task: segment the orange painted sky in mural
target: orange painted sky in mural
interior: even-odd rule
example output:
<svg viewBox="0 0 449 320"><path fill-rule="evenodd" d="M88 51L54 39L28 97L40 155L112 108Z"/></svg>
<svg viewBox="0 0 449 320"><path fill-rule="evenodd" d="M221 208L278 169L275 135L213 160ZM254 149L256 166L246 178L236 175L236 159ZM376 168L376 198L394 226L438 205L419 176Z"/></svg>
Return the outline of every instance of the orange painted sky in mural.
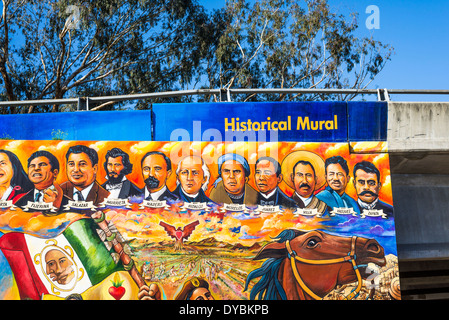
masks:
<svg viewBox="0 0 449 320"><path fill-rule="evenodd" d="M176 186L176 169L178 161L187 155L193 154L201 156L209 167L211 174L207 196L218 176L217 160L220 155L227 153L237 153L243 156L249 161L252 172L248 182L257 190L254 181L254 166L257 159L262 156L272 156L282 162L285 156L294 151L301 150L311 151L320 156L323 160L331 156L340 155L347 160L350 170L351 179L346 188L347 194L356 199L356 193L352 183L352 170L354 165L361 160L366 160L374 163L381 173L382 187L380 193L380 199L388 203L393 204L388 153L373 153L373 150L386 150L386 143L360 143L352 146L358 153L350 153L348 143L318 143L266 142L262 143L252 142L142 142L86 141L0 141L0 149L6 149L15 153L19 158L24 168L27 168L27 159L34 152L38 150L46 150L54 154L59 160L61 169L56 182L61 183L67 180L65 168L65 154L70 146L78 144L86 145L97 150L99 158L97 180L100 184L106 182L106 173L103 166L106 152L113 147L121 148L130 155L130 160L134 165L132 173L127 176L129 180L135 183L140 187L144 186L140 163L143 155L149 151L158 150L163 152L169 156L173 164L172 173L167 182L168 189L173 190ZM155 227L161 219L181 225L196 218L191 216L183 218L178 215L175 217L165 214L154 216L144 214L138 211L129 211L126 215L120 211L110 211L109 218L121 224L131 233L143 237L150 236L156 238L164 238L164 230L160 227ZM12 228L18 228L22 225L24 230L37 231L45 228L49 229L68 220L76 220L80 215L70 213L52 217L45 217L37 213L6 211L0 215L0 227L8 225ZM250 233L278 223L272 217L264 216L259 219L238 220L242 228ZM214 225L214 217L209 215L207 223L210 227L210 235L224 236L223 232L217 234L217 230L226 230L226 223L234 223L234 220L224 221L224 225ZM283 180L279 187L290 196L293 191ZM302 225L301 217L296 218L291 217L290 221ZM309 219L307 225L303 224L303 228L313 228L314 222ZM207 234L197 235L193 234L191 240L207 237ZM231 232L226 238L235 237ZM367 153L359 153L366 150ZM205 219L204 216L197 219Z"/></svg>

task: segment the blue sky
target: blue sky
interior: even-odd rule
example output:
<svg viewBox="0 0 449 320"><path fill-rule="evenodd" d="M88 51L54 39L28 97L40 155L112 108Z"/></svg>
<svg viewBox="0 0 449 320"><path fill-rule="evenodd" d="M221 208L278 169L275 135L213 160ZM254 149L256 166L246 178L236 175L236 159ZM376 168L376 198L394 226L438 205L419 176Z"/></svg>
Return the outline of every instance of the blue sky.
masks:
<svg viewBox="0 0 449 320"><path fill-rule="evenodd" d="M396 51L391 60L384 69L370 85L370 89L380 88L395 89L442 89L449 90L449 0L434 0L430 1L416 0L401 1L397 0L329 0L329 4L334 11L349 16L349 12L357 12L359 21L358 36L368 36L373 35L374 39L392 45ZM449 101L449 95L391 95L391 99L395 101ZM375 5L379 8L380 18L380 29L367 29L364 21L371 15L364 12L369 5ZM199 0L206 8L223 7L226 0Z"/></svg>

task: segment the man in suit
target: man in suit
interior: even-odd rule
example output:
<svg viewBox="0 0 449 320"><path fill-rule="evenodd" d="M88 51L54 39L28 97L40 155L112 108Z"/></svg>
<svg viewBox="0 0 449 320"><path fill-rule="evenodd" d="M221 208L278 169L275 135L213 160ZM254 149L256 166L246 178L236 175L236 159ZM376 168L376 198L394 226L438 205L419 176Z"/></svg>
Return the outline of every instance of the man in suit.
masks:
<svg viewBox="0 0 449 320"><path fill-rule="evenodd" d="M382 186L380 179L380 172L373 163L366 161L361 161L355 165L353 170L354 178L353 183L358 196L358 203L361 213L364 210L381 210L389 218L393 216L393 206L380 200L379 197L379 193Z"/></svg>
<svg viewBox="0 0 449 320"><path fill-rule="evenodd" d="M205 194L205 190L207 190L210 177L210 172L207 166L204 162L203 159L197 156L187 156L180 161L177 168L176 173L178 180L178 187L172 192L185 202L213 202Z"/></svg>
<svg viewBox="0 0 449 320"><path fill-rule="evenodd" d="M78 201L92 201L94 206L99 206L110 193L106 190L96 181L96 177L98 169L98 153L93 149L83 145L76 145L69 148L66 154L66 168L68 180L60 185L65 195L71 199Z"/></svg>
<svg viewBox="0 0 449 320"><path fill-rule="evenodd" d="M63 194L63 191L60 186L55 182L60 169L59 162L54 155L47 151L35 151L28 159L28 176L30 181L34 184L34 188L27 193L17 201L16 205L24 208L29 202L36 203L52 203L52 206L58 209L58 211L63 208L63 206L67 204L69 199ZM41 213L48 215L56 214L58 212L52 212L49 210L45 210Z"/></svg>
<svg viewBox="0 0 449 320"><path fill-rule="evenodd" d="M167 180L172 172L172 166L171 161L164 153L157 151L150 151L144 155L141 161L142 173L145 183L145 187L140 190L146 200L153 200L173 202L179 198L171 192L166 185Z"/></svg>
<svg viewBox="0 0 449 320"><path fill-rule="evenodd" d="M256 161L255 168L255 182L259 192L257 200L257 205L270 205L275 206L279 205L286 208L296 208L296 203L283 192L278 186L282 181L283 177L280 164L273 157L261 157Z"/></svg>
<svg viewBox="0 0 449 320"><path fill-rule="evenodd" d="M128 180L126 176L132 172L133 166L129 159L129 154L118 148L114 148L107 151L105 158L104 167L106 171L108 180L102 185L103 188L110 192L109 198L118 199L126 199L133 196L138 196L143 195L141 191L135 184Z"/></svg>

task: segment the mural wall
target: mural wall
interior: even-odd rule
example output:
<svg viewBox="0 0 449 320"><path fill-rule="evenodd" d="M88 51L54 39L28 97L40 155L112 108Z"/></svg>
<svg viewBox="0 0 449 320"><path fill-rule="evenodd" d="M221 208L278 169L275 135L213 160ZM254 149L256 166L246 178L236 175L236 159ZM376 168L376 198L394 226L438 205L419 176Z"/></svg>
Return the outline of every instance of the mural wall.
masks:
<svg viewBox="0 0 449 320"><path fill-rule="evenodd" d="M1 140L0 148L0 299L154 299L165 300L330 299L387 300L400 298L394 215L388 155L385 142L339 142L175 141L123 141Z"/></svg>

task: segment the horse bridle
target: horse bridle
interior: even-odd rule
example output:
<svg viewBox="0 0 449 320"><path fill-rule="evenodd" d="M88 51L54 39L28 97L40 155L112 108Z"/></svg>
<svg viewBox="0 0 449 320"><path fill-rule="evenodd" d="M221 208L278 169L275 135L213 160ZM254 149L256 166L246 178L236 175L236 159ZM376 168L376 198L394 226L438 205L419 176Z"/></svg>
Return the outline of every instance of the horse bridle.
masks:
<svg viewBox="0 0 449 320"><path fill-rule="evenodd" d="M290 245L290 241L288 239L285 243L290 261L292 270L297 282L304 291L310 296L316 300L322 300L323 298L317 295L309 288L307 286L301 278L296 265L295 260L304 263L313 265L317 265L334 264L344 262L351 262L354 270L357 277L358 283L357 287L347 296L346 296L344 300L350 300L357 297L362 287L362 278L359 269L363 265L357 265L355 259L356 261L356 253L355 255L357 237L353 235L351 242L351 251L345 256L340 258L330 259L316 260L306 259L299 256L297 254L294 250L292 250Z"/></svg>

